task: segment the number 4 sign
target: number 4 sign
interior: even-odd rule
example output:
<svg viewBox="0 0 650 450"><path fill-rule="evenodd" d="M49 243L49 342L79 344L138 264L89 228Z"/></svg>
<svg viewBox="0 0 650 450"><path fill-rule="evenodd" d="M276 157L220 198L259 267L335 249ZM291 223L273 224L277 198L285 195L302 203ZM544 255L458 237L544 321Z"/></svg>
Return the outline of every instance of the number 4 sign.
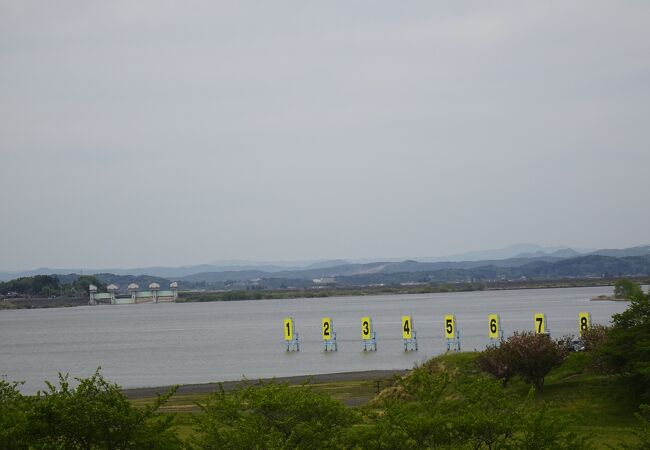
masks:
<svg viewBox="0 0 650 450"><path fill-rule="evenodd" d="M402 316L402 325L403 339L412 339L412 330L413 332L412 320L411 316Z"/></svg>

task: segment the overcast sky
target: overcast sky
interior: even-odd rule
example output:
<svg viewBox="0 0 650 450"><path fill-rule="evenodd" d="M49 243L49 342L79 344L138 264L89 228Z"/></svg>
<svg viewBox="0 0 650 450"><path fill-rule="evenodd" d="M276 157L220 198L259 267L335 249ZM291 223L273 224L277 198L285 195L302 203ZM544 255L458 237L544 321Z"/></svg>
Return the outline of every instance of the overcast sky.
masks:
<svg viewBox="0 0 650 450"><path fill-rule="evenodd" d="M623 247L650 243L650 1L469 2L319 1L220 2L210 1L0 1L0 269L51 267L100 267L193 264L225 259L291 260L296 259L431 256L504 246L519 242L586 247Z"/></svg>

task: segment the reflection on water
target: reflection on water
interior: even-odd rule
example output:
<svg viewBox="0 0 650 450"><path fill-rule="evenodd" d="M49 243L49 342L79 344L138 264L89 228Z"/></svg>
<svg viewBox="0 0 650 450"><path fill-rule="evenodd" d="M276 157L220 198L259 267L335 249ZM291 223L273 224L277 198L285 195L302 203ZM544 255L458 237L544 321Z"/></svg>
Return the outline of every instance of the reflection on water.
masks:
<svg viewBox="0 0 650 450"><path fill-rule="evenodd" d="M71 376L89 376L99 365L107 378L125 387L135 387L207 382L266 377L381 369L402 369L445 351L443 320L444 314L455 314L464 350L483 349L488 342L488 313L499 313L506 336L517 330L532 330L534 313L546 313L549 329L554 337L577 333L578 313L585 310L591 313L593 323L608 323L613 313L623 311L628 305L624 302L591 302L589 297L611 293L611 287L503 291L438 294L377 296L174 304L123 305L49 309L0 311L0 372L10 380L25 380L24 392L33 392L44 387L43 380L54 380L58 372L69 372ZM378 352L362 353L360 320L361 316L371 316L377 336ZM403 352L401 315L412 315L419 342L419 352ZM285 353L283 339L283 319L293 315L301 342L301 352ZM325 316L331 317L338 337L339 352L322 352L321 318Z"/></svg>

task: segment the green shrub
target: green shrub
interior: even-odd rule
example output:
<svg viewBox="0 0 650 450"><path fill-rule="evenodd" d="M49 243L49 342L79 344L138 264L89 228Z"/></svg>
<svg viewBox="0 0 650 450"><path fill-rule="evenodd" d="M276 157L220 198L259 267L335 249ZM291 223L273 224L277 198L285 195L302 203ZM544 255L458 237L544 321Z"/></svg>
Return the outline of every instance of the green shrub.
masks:
<svg viewBox="0 0 650 450"><path fill-rule="evenodd" d="M23 396L18 389L19 383L10 383L0 380L0 450L17 450L28 449L31 441L29 434L29 398Z"/></svg>
<svg viewBox="0 0 650 450"><path fill-rule="evenodd" d="M484 372L489 374L502 381L503 387L506 387L508 382L515 374L514 368L512 362L510 359L511 353L503 350L502 347L489 347L479 354L476 360L478 367Z"/></svg>
<svg viewBox="0 0 650 450"><path fill-rule="evenodd" d="M529 332L516 332L496 348L488 348L479 355L478 360L479 367L501 380L505 384L511 376L518 375L528 383L533 385L538 392L543 388L545 376L553 369L560 366L568 355L569 351L567 340L563 339L556 341L552 340L548 335Z"/></svg>
<svg viewBox="0 0 650 450"><path fill-rule="evenodd" d="M614 291L614 296L618 298L627 299L638 299L644 296L642 289L639 284L629 279L625 278L621 278L615 282Z"/></svg>
<svg viewBox="0 0 650 450"><path fill-rule="evenodd" d="M613 324L606 340L601 346L603 356L610 365L619 372L631 375L633 378L641 396L645 401L650 400L650 295L642 295L632 299L629 306L624 312L614 315L612 320Z"/></svg>
<svg viewBox="0 0 650 450"><path fill-rule="evenodd" d="M327 395L316 393L306 386L293 387L289 385L271 382L266 384L252 385L226 394L223 389L215 392L205 404L200 405L204 414L196 418L195 430L198 436L190 443L196 449L244 449L287 448L309 449L330 448L339 444L344 429L353 423L354 414L340 402L332 399Z"/></svg>
<svg viewBox="0 0 650 450"><path fill-rule="evenodd" d="M66 376L59 375L59 386L47 382L48 390L39 393L32 401L30 413L30 435L33 440L33 448L60 448L68 450L105 449L181 449L181 443L171 429L173 416L158 414L158 410L174 393L175 389L158 398L154 404L141 409L135 408L121 391L120 387L105 380L98 371L90 378L77 378L78 386L73 389Z"/></svg>

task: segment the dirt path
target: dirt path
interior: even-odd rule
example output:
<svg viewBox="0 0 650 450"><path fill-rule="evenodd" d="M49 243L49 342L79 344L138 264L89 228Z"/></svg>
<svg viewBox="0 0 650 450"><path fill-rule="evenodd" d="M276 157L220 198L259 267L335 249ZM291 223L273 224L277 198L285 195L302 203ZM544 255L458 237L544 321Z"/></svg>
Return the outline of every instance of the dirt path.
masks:
<svg viewBox="0 0 650 450"><path fill-rule="evenodd" d="M292 384L302 384L306 382L313 384L384 379L391 378L396 375L402 375L408 372L408 370L375 370L371 371L349 372L325 374L282 377L260 380L266 382L273 380L280 382ZM160 387L155 387L124 389L123 392L129 398L133 399L154 397L159 393L165 393L171 386L162 386ZM193 384L181 385L176 394L200 394L214 392L218 387L219 383L206 383L204 384ZM244 385L246 381L230 381L221 383L226 391ZM259 380L250 380L247 382L257 384Z"/></svg>

